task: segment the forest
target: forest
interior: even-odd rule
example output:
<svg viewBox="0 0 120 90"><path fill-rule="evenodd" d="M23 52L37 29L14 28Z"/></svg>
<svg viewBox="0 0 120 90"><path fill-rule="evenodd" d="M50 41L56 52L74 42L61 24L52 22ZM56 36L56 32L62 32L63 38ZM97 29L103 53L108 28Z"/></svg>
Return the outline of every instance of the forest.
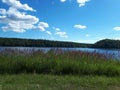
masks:
<svg viewBox="0 0 120 90"><path fill-rule="evenodd" d="M39 39L27 39L13 38L0 38L0 46L15 46L30 47L81 47L85 48L86 47L91 47L92 44L77 43L73 42L58 41L45 40Z"/></svg>
<svg viewBox="0 0 120 90"><path fill-rule="evenodd" d="M88 44L82 43L71 42L65 41L54 41L50 40L36 39L27 39L13 38L0 38L0 46L14 46L18 47L16 46L29 47L69 47L76 48L74 47L80 48L78 47L87 48L96 48L111 49L120 49L120 40L105 39L98 41L97 42L93 44L89 44L89 41Z"/></svg>
<svg viewBox="0 0 120 90"><path fill-rule="evenodd" d="M102 40L101 40L92 45L92 47L97 48L101 48L114 49L120 49L120 40L116 40L108 39L104 39Z"/></svg>

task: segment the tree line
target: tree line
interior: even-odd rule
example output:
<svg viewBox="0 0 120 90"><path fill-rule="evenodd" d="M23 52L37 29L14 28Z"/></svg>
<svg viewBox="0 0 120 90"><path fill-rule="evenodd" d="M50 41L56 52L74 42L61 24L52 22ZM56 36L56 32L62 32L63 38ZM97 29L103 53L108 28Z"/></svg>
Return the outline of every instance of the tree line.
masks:
<svg viewBox="0 0 120 90"><path fill-rule="evenodd" d="M76 47L91 48L101 48L116 49L120 49L120 40L105 39L99 41L93 44L78 43L73 42L61 41L53 41L49 40L37 39L27 39L13 38L0 38L0 46L15 46L30 47L74 47L72 48Z"/></svg>
<svg viewBox="0 0 120 90"><path fill-rule="evenodd" d="M30 47L91 47L92 44L77 43L73 42L58 41L45 40L39 39L27 39L13 38L0 38L0 46L15 46Z"/></svg>

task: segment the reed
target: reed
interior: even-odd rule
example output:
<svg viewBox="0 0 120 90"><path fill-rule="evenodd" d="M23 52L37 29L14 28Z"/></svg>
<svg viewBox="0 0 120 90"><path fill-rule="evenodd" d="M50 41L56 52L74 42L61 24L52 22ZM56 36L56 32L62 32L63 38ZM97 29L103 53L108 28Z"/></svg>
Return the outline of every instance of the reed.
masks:
<svg viewBox="0 0 120 90"><path fill-rule="evenodd" d="M5 51L0 52L0 74L10 74L29 73L45 74L64 75L69 75L67 74L74 75L96 75L115 76L120 76L120 62L118 61L112 60L107 58L103 55L101 55L95 52L92 53L79 51L74 51L57 49L52 49L47 52L43 50L33 50L35 49L27 50L17 50L19 49L14 50L10 49L3 50Z"/></svg>

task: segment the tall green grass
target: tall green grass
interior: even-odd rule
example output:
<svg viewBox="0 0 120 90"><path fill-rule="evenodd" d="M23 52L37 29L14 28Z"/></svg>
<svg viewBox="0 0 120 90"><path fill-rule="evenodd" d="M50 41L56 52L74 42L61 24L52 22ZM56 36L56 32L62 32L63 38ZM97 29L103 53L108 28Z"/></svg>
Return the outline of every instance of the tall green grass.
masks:
<svg viewBox="0 0 120 90"><path fill-rule="evenodd" d="M64 75L68 74L73 75L98 75L115 76L120 76L120 62L118 61L108 59L103 55L101 55L95 52L91 53L79 51L64 51L60 49L52 49L47 52L40 50L34 51L36 50L16 50L9 49L2 51L0 54L0 74L13 74L26 73L30 73L47 74Z"/></svg>

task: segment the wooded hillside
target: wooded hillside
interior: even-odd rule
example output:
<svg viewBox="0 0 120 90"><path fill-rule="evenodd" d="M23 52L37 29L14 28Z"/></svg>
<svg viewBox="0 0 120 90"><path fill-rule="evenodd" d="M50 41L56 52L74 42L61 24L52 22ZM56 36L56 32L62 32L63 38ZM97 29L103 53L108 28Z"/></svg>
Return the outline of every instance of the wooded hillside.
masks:
<svg viewBox="0 0 120 90"><path fill-rule="evenodd" d="M70 42L56 41L45 40L39 39L26 39L12 38L0 38L0 46L16 46L31 47L91 47L92 44L88 44L80 43Z"/></svg>
<svg viewBox="0 0 120 90"><path fill-rule="evenodd" d="M101 40L97 42L94 44L93 45L94 48L107 48L116 49L120 49L120 40L115 40L107 39L103 39L105 40Z"/></svg>

